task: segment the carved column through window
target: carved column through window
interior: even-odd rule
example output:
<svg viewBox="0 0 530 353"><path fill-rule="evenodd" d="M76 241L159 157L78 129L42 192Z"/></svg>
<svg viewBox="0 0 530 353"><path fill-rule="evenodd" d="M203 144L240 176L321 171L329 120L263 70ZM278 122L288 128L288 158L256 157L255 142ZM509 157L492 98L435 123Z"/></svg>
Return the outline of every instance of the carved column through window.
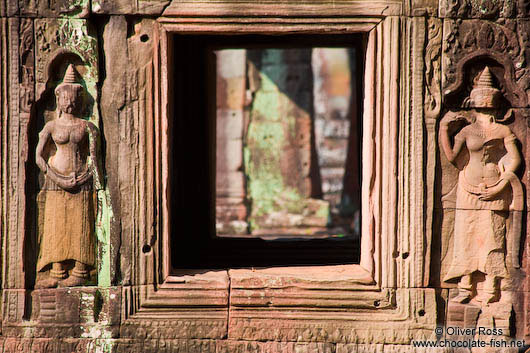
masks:
<svg viewBox="0 0 530 353"><path fill-rule="evenodd" d="M216 110L216 228L217 234L247 234L248 230L246 196L246 187L243 160L243 137L245 125L245 105L247 92L246 53L245 49L227 49L216 52L217 67Z"/></svg>

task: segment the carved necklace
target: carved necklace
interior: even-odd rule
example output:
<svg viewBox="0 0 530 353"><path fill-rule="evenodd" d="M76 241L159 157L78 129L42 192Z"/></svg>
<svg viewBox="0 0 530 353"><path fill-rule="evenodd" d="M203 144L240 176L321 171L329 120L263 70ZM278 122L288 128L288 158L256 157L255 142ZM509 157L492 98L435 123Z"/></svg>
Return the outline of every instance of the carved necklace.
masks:
<svg viewBox="0 0 530 353"><path fill-rule="evenodd" d="M483 126L478 123L473 124L475 125L473 129L470 129L470 133L474 135L479 137L484 138L491 136L492 132L499 128L499 124L493 123L488 126Z"/></svg>

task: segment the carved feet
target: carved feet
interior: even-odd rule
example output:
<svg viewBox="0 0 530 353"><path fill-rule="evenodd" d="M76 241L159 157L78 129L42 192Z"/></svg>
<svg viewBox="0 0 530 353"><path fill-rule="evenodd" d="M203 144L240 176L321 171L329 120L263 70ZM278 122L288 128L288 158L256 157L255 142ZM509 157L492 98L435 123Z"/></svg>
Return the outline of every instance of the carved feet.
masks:
<svg viewBox="0 0 530 353"><path fill-rule="evenodd" d="M58 286L59 280L59 279L51 277L47 277L36 282L35 289L54 288Z"/></svg>
<svg viewBox="0 0 530 353"><path fill-rule="evenodd" d="M476 300L479 302L486 304L492 303L496 298L495 292L488 291L484 291L478 295L477 296L475 299Z"/></svg>
<svg viewBox="0 0 530 353"><path fill-rule="evenodd" d="M70 287L81 286L85 284L86 284L87 280L86 278L74 276L75 275L72 275L67 278L63 280L59 281L58 287Z"/></svg>
<svg viewBox="0 0 530 353"><path fill-rule="evenodd" d="M459 288L457 296L453 297L450 302L457 303L466 304L471 300L472 296L472 291L470 290ZM497 300L497 296L495 292L485 290L481 292L473 299L484 304L489 304Z"/></svg>
<svg viewBox="0 0 530 353"><path fill-rule="evenodd" d="M495 277L486 275L484 284L484 288L478 290L478 294L473 298L473 287L472 279L471 275L467 275L462 277L458 284L458 294L450 300L451 302L464 304L469 302L472 298L478 302L486 305L491 303L497 300L498 298L497 282Z"/></svg>
<svg viewBox="0 0 530 353"><path fill-rule="evenodd" d="M69 276L68 273L65 269L62 263L53 263L48 277L42 278L36 282L35 289L51 288L60 287L71 287L82 286L86 284L89 278L89 273L87 265L76 261L73 269L71 271Z"/></svg>
<svg viewBox="0 0 530 353"><path fill-rule="evenodd" d="M62 280L53 277L49 277L39 280L35 285L35 289L55 288L58 287L73 287L85 285L87 281L87 278L75 276L76 275L72 275Z"/></svg>
<svg viewBox="0 0 530 353"><path fill-rule="evenodd" d="M451 299L451 302L456 303L461 303L463 304L469 302L471 298L472 294L471 290L463 289L464 288L459 288L458 291L458 295Z"/></svg>

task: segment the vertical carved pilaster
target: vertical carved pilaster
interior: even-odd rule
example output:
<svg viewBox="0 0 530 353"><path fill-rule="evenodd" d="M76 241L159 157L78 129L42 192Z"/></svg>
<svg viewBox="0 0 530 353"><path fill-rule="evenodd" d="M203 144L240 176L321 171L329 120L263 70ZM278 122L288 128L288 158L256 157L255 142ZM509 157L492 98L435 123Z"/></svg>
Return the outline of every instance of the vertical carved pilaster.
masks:
<svg viewBox="0 0 530 353"><path fill-rule="evenodd" d="M425 172L426 190L425 196L426 200L425 230L426 238L433 241L433 230L435 206L434 200L435 190L435 179L437 159L436 160L437 150L436 122L439 117L441 106L441 51L442 25L441 21L435 18L427 18L427 38L424 57L425 65L424 90L424 100L423 104L424 116L424 124L426 133L426 137L425 141L426 149L424 165L426 166ZM428 266L430 266L431 260L434 261L434 256L430 256L430 258L425 260ZM428 284L430 279L424 276L424 285Z"/></svg>
<svg viewBox="0 0 530 353"><path fill-rule="evenodd" d="M20 107L19 103L20 99L19 90L19 25L20 21L17 17L8 19L9 41L8 58L9 62L8 72L10 72L8 94L9 99L8 144L8 183L7 194L8 206L7 210L8 214L8 235L6 252L7 268L5 272L7 276L6 288L20 288L21 282L21 268L18 257L19 243L19 224L20 220L19 207L19 190L18 186L19 170L19 153L18 149L20 142L20 123L19 119Z"/></svg>
<svg viewBox="0 0 530 353"><path fill-rule="evenodd" d="M7 30L2 39L2 52L3 56L9 58L2 69L10 75L2 81L3 99L7 98L7 108L3 109L2 130L3 168L2 182L4 190L3 197L3 206L5 218L4 244L2 256L4 260L3 276L3 286L8 290L4 294L4 319L10 322L21 321L24 310L24 297L25 279L23 251L24 247L26 207L24 186L26 178L25 169L28 147L27 130L34 94L33 66L34 61L33 46L33 27L31 19L9 18L1 30Z"/></svg>
<svg viewBox="0 0 530 353"><path fill-rule="evenodd" d="M34 66L34 44L33 21L30 19L26 18L21 20L20 27L20 42L19 46L20 66L21 71L19 76L21 97L20 106L21 111L24 117L24 123L27 124L32 105L34 101L35 69Z"/></svg>
<svg viewBox="0 0 530 353"><path fill-rule="evenodd" d="M0 120L0 171L0 193L1 203L0 208L1 212L0 231L0 244L2 244L2 248L5 249L4 242L6 240L7 232L7 220L8 218L6 214L7 208L7 195L6 193L8 189L6 184L7 162L8 158L7 149L7 126L8 118L7 81L7 60L3 60L0 64L0 116L3 116ZM0 54L3 58L7 58L7 19L3 18L0 18ZM5 260L5 251L3 250L1 254L2 266L2 271L5 275L4 258ZM1 277L2 283L4 283L4 276Z"/></svg>
<svg viewBox="0 0 530 353"><path fill-rule="evenodd" d="M8 118L7 81L8 64L6 59L0 63L0 115L3 119L0 119L0 204L0 212L1 216L0 223L0 242L2 249L0 255L1 267L3 275L0 282L3 289L5 280L6 256L5 251L5 242L7 238L8 221L7 212L7 169L8 162L7 155L7 124ZM7 58L7 19L0 17L0 54L2 58ZM0 11L2 16L5 14L5 3L0 0L0 7L4 6ZM0 299L4 296L0 289ZM0 334L2 326L0 321ZM1 321L4 321L2 316Z"/></svg>
<svg viewBox="0 0 530 353"><path fill-rule="evenodd" d="M408 119L404 120L400 127L400 135L399 148L404 150L405 155L413 155L419 158L423 153L423 110L424 78L425 64L423 55L425 42L425 29L426 25L424 17L413 17L407 23L406 29L403 35L406 39L403 50L410 53L409 62L403 65L411 73L403 76L406 83L404 95L408 99L403 103L407 108L406 115ZM430 239L426 237L409 237L405 235L410 232L414 234L423 234L423 221L414 221L422 218L423 211L420 202L424 197L423 175L424 171L424 166L405 158L399 163L400 173L406 186L400 199L400 209L409 210L404 213L401 222L401 237L406 239L398 250L400 255L410 253L411 247L419 250L411 255L415 256L410 265L414 270L409 274L398 272L397 276L402 278L403 285L414 287L424 285L424 278L428 278L428 266L424 266L428 260L430 252ZM397 256L396 261L407 262L403 256Z"/></svg>
<svg viewBox="0 0 530 353"><path fill-rule="evenodd" d="M7 15L8 17L12 17L18 14L19 9L19 5L17 0L13 1L14 0L5 0L6 5L5 9L6 8Z"/></svg>
<svg viewBox="0 0 530 353"><path fill-rule="evenodd" d="M20 222L18 234L19 238L18 258L23 272L26 272L24 267L26 263L26 254L24 254L24 246L25 238L30 234L29 231L33 230L32 223L27 221L26 202L26 188L22 187L26 182L27 177L26 172L26 167L30 150L28 133L30 120L35 96L35 64L33 20L28 18L20 19L19 57L19 115L20 128L19 131L20 136L19 149L18 153L20 157L19 166L19 188Z"/></svg>
<svg viewBox="0 0 530 353"><path fill-rule="evenodd" d="M435 18L428 18L428 24L427 43L425 51L425 86L424 105L425 117L429 124L436 120L439 116L441 108L441 89L440 85L441 75L441 52L442 28L441 21Z"/></svg>

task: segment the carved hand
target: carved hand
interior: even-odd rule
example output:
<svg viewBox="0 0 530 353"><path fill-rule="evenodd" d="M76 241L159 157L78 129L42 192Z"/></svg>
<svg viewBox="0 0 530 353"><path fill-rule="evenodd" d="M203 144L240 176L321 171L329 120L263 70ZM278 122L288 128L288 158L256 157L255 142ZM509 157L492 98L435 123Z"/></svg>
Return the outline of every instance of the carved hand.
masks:
<svg viewBox="0 0 530 353"><path fill-rule="evenodd" d="M73 172L69 175L65 176L66 175L61 175L55 172L52 168L48 166L47 171L47 176L58 185L58 186L67 191L71 190L77 186L76 178L74 173Z"/></svg>
<svg viewBox="0 0 530 353"><path fill-rule="evenodd" d="M59 179L57 183L61 188L67 191L69 191L76 187L77 183L76 185L75 177L72 173L69 178L63 179Z"/></svg>
<svg viewBox="0 0 530 353"><path fill-rule="evenodd" d="M467 119L462 115L457 114L459 113L451 112L451 111L444 115L440 122L440 127L447 128L448 128L450 123L454 122L463 121L467 122Z"/></svg>
<svg viewBox="0 0 530 353"><path fill-rule="evenodd" d="M89 181L92 176L92 175L89 169L82 174L76 177L76 185L80 186L84 184L88 181Z"/></svg>
<svg viewBox="0 0 530 353"><path fill-rule="evenodd" d="M46 162L41 156L37 156L36 161L36 163L41 171L45 173L47 172L48 166Z"/></svg>
<svg viewBox="0 0 530 353"><path fill-rule="evenodd" d="M490 188L486 189L487 190L480 195L478 196L479 200L486 201L490 201L495 199L504 189L507 186L508 182L506 179L502 179L498 184Z"/></svg>

